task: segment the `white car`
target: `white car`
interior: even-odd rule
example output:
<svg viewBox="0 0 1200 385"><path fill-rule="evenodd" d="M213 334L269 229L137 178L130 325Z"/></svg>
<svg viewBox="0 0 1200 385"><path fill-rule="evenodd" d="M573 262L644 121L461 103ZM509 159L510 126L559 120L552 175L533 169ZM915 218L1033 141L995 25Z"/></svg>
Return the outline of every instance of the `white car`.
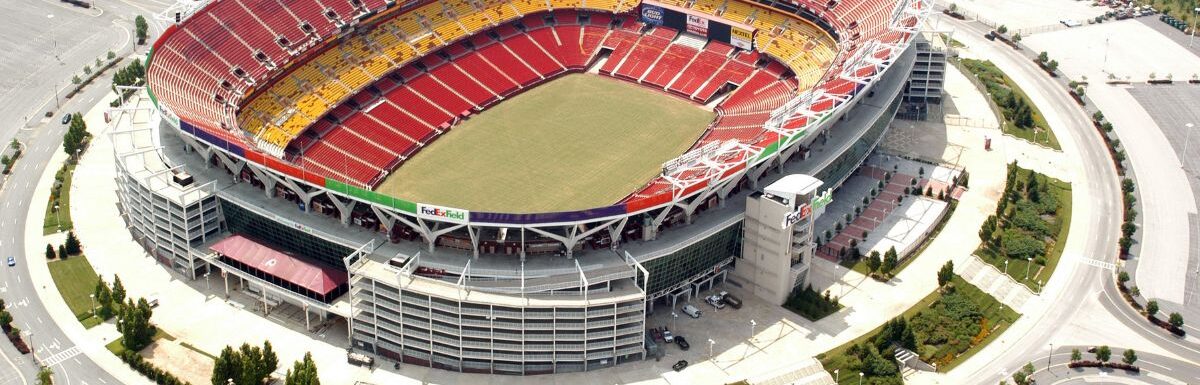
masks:
<svg viewBox="0 0 1200 385"><path fill-rule="evenodd" d="M722 297L718 295L711 295L707 297L706 296L705 301L712 306L717 309L722 309L727 305L722 301Z"/></svg>
<svg viewBox="0 0 1200 385"><path fill-rule="evenodd" d="M682 312L686 314L692 318L701 318L701 311L693 305L687 304L689 305L685 305L681 308Z"/></svg>
<svg viewBox="0 0 1200 385"><path fill-rule="evenodd" d="M674 336L670 330L666 328L663 332L663 338L666 343L670 343L674 342Z"/></svg>

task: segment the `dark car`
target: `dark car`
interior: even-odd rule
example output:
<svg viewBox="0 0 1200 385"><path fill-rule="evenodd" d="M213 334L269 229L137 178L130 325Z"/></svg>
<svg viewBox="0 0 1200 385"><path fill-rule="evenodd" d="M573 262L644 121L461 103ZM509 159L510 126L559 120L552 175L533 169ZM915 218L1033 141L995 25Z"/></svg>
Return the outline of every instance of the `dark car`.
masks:
<svg viewBox="0 0 1200 385"><path fill-rule="evenodd" d="M7 265L11 267L16 265L16 261L14 257L10 256L7 259Z"/></svg>
<svg viewBox="0 0 1200 385"><path fill-rule="evenodd" d="M681 360L677 362L676 362L672 367L674 371L678 372L684 369L688 366L688 362L685 360Z"/></svg>
<svg viewBox="0 0 1200 385"><path fill-rule="evenodd" d="M680 349L685 351L689 349L690 345L687 341L683 336L676 336L674 339L680 348Z"/></svg>
<svg viewBox="0 0 1200 385"><path fill-rule="evenodd" d="M70 114L65 114L62 119L60 123L65 125L69 123L72 119L72 115Z"/></svg>

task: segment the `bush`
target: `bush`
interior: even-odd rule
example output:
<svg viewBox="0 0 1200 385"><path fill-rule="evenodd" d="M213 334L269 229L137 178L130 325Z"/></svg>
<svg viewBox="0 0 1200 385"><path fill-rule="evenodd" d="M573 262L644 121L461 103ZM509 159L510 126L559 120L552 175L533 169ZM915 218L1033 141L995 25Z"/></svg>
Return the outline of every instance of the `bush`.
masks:
<svg viewBox="0 0 1200 385"><path fill-rule="evenodd" d="M836 312L841 308L837 297L831 297L828 291L823 295L816 292L810 285L801 290L795 291L784 304L784 307L812 321L818 320Z"/></svg>

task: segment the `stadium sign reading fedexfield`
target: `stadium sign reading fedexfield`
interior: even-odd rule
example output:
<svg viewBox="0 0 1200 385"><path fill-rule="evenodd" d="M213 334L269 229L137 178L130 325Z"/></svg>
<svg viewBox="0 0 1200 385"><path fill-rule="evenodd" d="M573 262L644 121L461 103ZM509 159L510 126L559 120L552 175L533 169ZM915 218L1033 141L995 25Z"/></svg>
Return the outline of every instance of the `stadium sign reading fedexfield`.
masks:
<svg viewBox="0 0 1200 385"><path fill-rule="evenodd" d="M469 216L469 211L465 210L425 204L419 204L418 209L418 214L422 217L459 223L467 223Z"/></svg>

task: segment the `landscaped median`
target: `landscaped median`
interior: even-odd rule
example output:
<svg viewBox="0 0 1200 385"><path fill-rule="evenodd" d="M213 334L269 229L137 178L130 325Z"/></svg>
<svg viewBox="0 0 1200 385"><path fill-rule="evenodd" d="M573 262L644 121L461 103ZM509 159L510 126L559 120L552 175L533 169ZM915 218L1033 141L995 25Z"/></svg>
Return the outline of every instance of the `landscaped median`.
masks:
<svg viewBox="0 0 1200 385"><path fill-rule="evenodd" d="M970 59L961 59L960 63L972 76L982 84L991 100L1002 116L1001 128L1004 133L1057 150L1061 150L1058 140L1040 112L1025 92L1018 87L1015 82L989 61Z"/></svg>
<svg viewBox="0 0 1200 385"><path fill-rule="evenodd" d="M880 327L854 340L818 356L826 371L832 373L836 370L840 372L839 384L850 385L859 384L860 379L854 373L864 373L865 384L883 385L904 384L900 374L901 368L894 358L893 348L899 347L914 351L923 362L935 365L937 371L945 372L965 361L1005 331L1020 315L981 290L955 275L948 284L928 295L900 316Z"/></svg>
<svg viewBox="0 0 1200 385"><path fill-rule="evenodd" d="M85 256L81 255L73 257L66 256L48 263L50 273L60 294L72 312L87 329L104 322L95 313L94 289L99 281L98 276Z"/></svg>
<svg viewBox="0 0 1200 385"><path fill-rule="evenodd" d="M1069 234L1072 205L1070 184L1020 167L1015 162L1009 165L1005 190L994 214L985 221L979 233L982 243L975 253L982 260L1007 273L1011 278L1033 290L1040 292L1042 285L1050 279L1060 259Z"/></svg>

